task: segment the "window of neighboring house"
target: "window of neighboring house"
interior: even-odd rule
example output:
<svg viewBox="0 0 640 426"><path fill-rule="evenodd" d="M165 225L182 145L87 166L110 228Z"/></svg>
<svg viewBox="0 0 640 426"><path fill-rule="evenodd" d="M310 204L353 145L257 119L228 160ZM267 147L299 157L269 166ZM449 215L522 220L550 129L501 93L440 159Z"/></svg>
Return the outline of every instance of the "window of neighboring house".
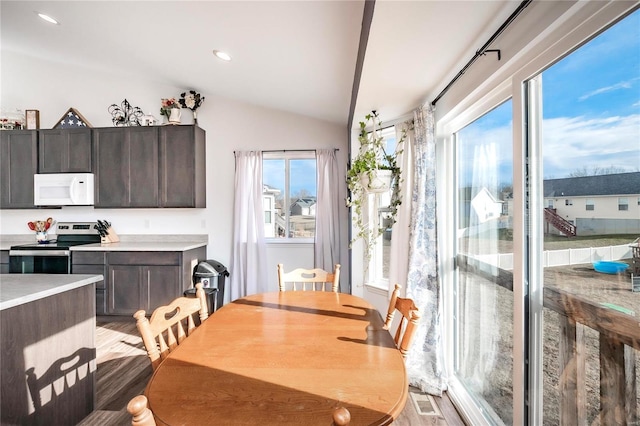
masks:
<svg viewBox="0 0 640 426"><path fill-rule="evenodd" d="M265 215L265 238L294 239L311 239L315 237L316 189L316 160L314 151L284 151L282 152L264 152L263 157L263 191Z"/></svg>
<svg viewBox="0 0 640 426"><path fill-rule="evenodd" d="M572 206L573 204L571 199L566 199L565 201L565 205L568 206Z"/></svg>
<svg viewBox="0 0 640 426"><path fill-rule="evenodd" d="M592 199L586 199L586 210L589 211L593 211L595 206L594 204L594 200Z"/></svg>
<svg viewBox="0 0 640 426"><path fill-rule="evenodd" d="M618 210L621 211L627 211L629 207L628 202L628 198L624 197L619 197L618 200Z"/></svg>
<svg viewBox="0 0 640 426"><path fill-rule="evenodd" d="M551 209L555 208L554 207L554 203L553 199L548 199L547 202L547 207Z"/></svg>

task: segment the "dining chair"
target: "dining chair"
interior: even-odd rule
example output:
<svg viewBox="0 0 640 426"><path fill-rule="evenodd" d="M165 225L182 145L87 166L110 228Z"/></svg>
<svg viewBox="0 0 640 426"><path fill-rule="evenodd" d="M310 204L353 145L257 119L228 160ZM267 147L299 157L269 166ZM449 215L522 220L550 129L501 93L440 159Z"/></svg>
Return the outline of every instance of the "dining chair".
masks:
<svg viewBox="0 0 640 426"><path fill-rule="evenodd" d="M308 284L311 291L316 291L319 287L321 291L325 291L327 284L331 284L331 291L338 293L340 272L340 264L336 264L333 274L318 268L312 269L308 269L298 268L289 272L284 273L284 268L282 263L277 265L278 273L279 291L286 291L287 284L290 283L290 288L294 291L298 290L298 283L302 291L306 291Z"/></svg>
<svg viewBox="0 0 640 426"><path fill-rule="evenodd" d="M392 294L385 323L383 328L389 330L391 326L396 310L403 314L394 337L394 342L404 358L406 358L407 353L414 335L421 314L412 299L399 297L400 285L396 284Z"/></svg>
<svg viewBox="0 0 640 426"><path fill-rule="evenodd" d="M198 314L201 323L208 318L208 311L205 293L201 283L196 283L196 298L180 297L174 300L169 305L157 307L152 314L151 318L147 319L145 310L139 310L133 316L137 320L136 324L141 336L154 370L169 353L188 336L197 326L193 315Z"/></svg>
<svg viewBox="0 0 640 426"><path fill-rule="evenodd" d="M131 399L127 405L127 410L132 417L131 424L133 426L157 426L152 412L148 407L148 400L146 396L142 395L138 395Z"/></svg>

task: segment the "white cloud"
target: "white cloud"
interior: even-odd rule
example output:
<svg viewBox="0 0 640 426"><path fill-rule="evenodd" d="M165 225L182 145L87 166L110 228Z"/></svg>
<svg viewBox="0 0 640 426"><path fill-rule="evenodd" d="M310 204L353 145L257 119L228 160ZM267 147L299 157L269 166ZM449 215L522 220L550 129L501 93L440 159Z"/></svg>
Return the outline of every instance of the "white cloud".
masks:
<svg viewBox="0 0 640 426"><path fill-rule="evenodd" d="M601 118L567 117L549 119L544 121L543 130L543 148L544 176L557 178L564 177L575 170L585 167L591 169L595 167L612 167L620 168L630 171L637 171L640 167L640 114L626 116Z"/></svg>
<svg viewBox="0 0 640 426"><path fill-rule="evenodd" d="M625 81L612 85L603 87L590 92L578 98L581 102L591 97L604 93L622 89L628 89L632 88L634 82L640 78L635 78L630 80Z"/></svg>

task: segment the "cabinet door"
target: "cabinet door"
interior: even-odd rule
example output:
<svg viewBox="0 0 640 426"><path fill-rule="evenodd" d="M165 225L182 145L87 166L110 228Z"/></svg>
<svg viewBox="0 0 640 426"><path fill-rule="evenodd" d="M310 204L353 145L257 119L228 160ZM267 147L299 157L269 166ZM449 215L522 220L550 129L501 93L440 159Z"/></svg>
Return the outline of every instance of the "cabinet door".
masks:
<svg viewBox="0 0 640 426"><path fill-rule="evenodd" d="M96 283L96 315L105 315L107 312L106 299L105 295L107 286L106 282L110 278L106 266L106 252L88 252L72 251L72 267L71 272L74 274L82 274L103 275L104 280Z"/></svg>
<svg viewBox="0 0 640 426"><path fill-rule="evenodd" d="M63 129L43 130L39 131L39 173L72 173L91 172L91 155L92 151L91 144L91 129L85 128L77 129Z"/></svg>
<svg viewBox="0 0 640 426"><path fill-rule="evenodd" d="M13 208L34 208L34 175L37 171L37 131L28 131L13 130L9 131L0 131L0 208L4 209Z"/></svg>
<svg viewBox="0 0 640 426"><path fill-rule="evenodd" d="M159 149L160 163L160 207L206 207L205 138L205 131L196 126L165 126L160 129L160 145Z"/></svg>
<svg viewBox="0 0 640 426"><path fill-rule="evenodd" d="M147 266L143 268L143 278L145 283L144 290L146 292L147 312L151 312L160 306L166 305L170 303L175 299L183 295L181 290L182 284L180 280L180 268L177 266Z"/></svg>
<svg viewBox="0 0 640 426"><path fill-rule="evenodd" d="M137 128L115 128L93 129L93 143L95 171L95 207L158 207L158 131L156 127L139 127Z"/></svg>
<svg viewBox="0 0 640 426"><path fill-rule="evenodd" d="M108 304L107 308L108 314L131 315L140 309L144 309L150 315L157 307L168 304L176 298L182 295L180 277L180 267L174 266L109 265L108 269L109 279L107 285Z"/></svg>
<svg viewBox="0 0 640 426"><path fill-rule="evenodd" d="M139 266L115 265L108 266L108 273L109 277L107 285L107 310L109 314L128 315L135 313L139 309L147 309L146 295L143 291L143 267Z"/></svg>
<svg viewBox="0 0 640 426"><path fill-rule="evenodd" d="M0 274L8 274L9 272L9 251L7 250L1 250L0 253Z"/></svg>

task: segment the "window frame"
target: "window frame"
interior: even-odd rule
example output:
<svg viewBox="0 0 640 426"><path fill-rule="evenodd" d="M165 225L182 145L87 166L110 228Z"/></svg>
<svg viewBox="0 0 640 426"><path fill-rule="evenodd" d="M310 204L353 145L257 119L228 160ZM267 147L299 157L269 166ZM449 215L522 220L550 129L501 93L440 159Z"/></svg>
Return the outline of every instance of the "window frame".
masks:
<svg viewBox="0 0 640 426"><path fill-rule="evenodd" d="M283 197L285 201L291 200L290 185L290 160L313 160L316 164L316 176L315 195L317 203L317 159L315 150L310 149L308 150L293 150L271 151L263 151L263 171L264 169L264 160L284 160L285 167L284 172L285 176L284 191ZM283 244L302 243L311 244L315 243L315 229L314 232L314 237L289 237L287 234L283 237L265 237L266 244ZM285 208L285 227L290 231L290 209ZM275 217L271 217L272 221L275 222ZM264 170L263 172L263 181L264 179ZM316 225L314 223L314 230Z"/></svg>

